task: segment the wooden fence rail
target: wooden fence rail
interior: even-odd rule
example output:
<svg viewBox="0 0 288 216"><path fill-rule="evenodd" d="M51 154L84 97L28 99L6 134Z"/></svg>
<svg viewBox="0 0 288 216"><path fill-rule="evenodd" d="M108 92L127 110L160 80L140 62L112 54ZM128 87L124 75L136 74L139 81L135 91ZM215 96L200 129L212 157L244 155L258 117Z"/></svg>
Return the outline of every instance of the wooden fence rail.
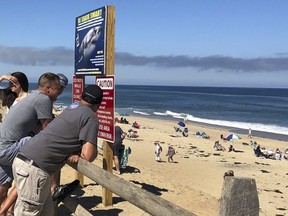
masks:
<svg viewBox="0 0 288 216"><path fill-rule="evenodd" d="M79 163L75 164L70 163L69 165L92 180L131 203L148 213L154 216L173 216L177 215L186 216L196 216L196 215L170 202L143 189L138 187L127 181L109 172L104 170L93 164L85 160L80 158Z"/></svg>

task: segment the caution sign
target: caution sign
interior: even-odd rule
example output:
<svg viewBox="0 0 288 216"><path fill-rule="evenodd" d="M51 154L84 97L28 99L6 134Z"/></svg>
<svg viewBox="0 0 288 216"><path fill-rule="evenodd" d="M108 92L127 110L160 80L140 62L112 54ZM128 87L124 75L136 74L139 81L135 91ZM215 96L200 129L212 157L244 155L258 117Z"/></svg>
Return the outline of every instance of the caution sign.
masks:
<svg viewBox="0 0 288 216"><path fill-rule="evenodd" d="M101 104L97 112L98 117L99 121L99 125L98 138L101 138L109 142L114 142L114 136L115 132L114 127L114 122L115 100L115 91L114 76L106 76L104 77L96 77L96 83L103 91L103 99Z"/></svg>

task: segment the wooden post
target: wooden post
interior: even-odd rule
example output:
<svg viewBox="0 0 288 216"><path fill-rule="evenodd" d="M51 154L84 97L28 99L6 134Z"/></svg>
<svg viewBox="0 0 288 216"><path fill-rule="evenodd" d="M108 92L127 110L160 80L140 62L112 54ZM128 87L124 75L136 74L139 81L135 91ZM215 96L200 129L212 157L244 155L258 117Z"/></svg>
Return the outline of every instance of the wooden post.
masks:
<svg viewBox="0 0 288 216"><path fill-rule="evenodd" d="M257 190L256 183L254 179L248 178L233 177L227 176L224 181L222 191L220 202L219 216L231 216L229 215L237 216L248 215L255 216L259 216L259 202Z"/></svg>
<svg viewBox="0 0 288 216"><path fill-rule="evenodd" d="M115 7L113 6L107 6L107 11L106 32L106 46L105 67L105 74L108 75L114 75L114 67L115 45ZM113 144L106 141L103 141L103 169L111 173L112 173L113 163L113 150L112 146ZM112 192L107 189L108 188L103 187L102 190L102 204L105 206L109 206L113 204L112 201Z"/></svg>
<svg viewBox="0 0 288 216"><path fill-rule="evenodd" d="M76 179L77 179L81 182L78 184L82 187L84 187L84 175L81 173L77 171L75 174L76 174Z"/></svg>
<svg viewBox="0 0 288 216"><path fill-rule="evenodd" d="M108 189L122 198L133 204L148 213L154 216L173 216L177 215L186 216L196 216L196 215L168 201L131 183L111 173L106 171L99 167L81 158L77 164L73 163L69 163L70 166L82 173L89 178L99 184Z"/></svg>
<svg viewBox="0 0 288 216"><path fill-rule="evenodd" d="M112 149L113 143L107 142L108 141L103 141L103 169L111 173L112 173L113 165L113 147ZM112 199L113 201L112 193L111 191L104 187L102 187L102 204L105 206L110 206L113 204Z"/></svg>

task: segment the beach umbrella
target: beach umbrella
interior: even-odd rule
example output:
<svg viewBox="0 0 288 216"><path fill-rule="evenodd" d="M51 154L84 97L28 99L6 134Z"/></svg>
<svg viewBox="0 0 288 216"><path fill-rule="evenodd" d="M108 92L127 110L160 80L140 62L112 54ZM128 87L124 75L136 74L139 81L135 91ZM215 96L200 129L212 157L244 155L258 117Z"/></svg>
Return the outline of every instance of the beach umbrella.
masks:
<svg viewBox="0 0 288 216"><path fill-rule="evenodd" d="M229 134L225 137L227 141L228 140L229 141L233 139L241 139L241 137L236 134L232 133L230 134Z"/></svg>
<svg viewBox="0 0 288 216"><path fill-rule="evenodd" d="M185 123L184 123L180 121L179 120L178 125L181 127L185 127Z"/></svg>

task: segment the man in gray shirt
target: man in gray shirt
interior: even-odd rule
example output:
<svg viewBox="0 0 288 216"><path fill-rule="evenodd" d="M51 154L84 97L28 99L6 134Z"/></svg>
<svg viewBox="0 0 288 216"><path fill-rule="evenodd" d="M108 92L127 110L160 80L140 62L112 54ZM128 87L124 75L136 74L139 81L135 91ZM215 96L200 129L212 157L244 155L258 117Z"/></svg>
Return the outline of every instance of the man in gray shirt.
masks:
<svg viewBox="0 0 288 216"><path fill-rule="evenodd" d="M52 176L59 171L67 161L72 162L78 162L80 157L92 162L97 157L97 152L98 119L95 112L97 111L101 103L103 97L103 93L100 87L96 85L89 85L84 89L80 103L74 103L66 109L48 125L45 129L24 144L13 162L13 173L15 178L18 197L15 207L14 214L23 216L30 215L33 211L35 215L43 215L48 216L54 214L53 208L53 203L50 189Z"/></svg>
<svg viewBox="0 0 288 216"><path fill-rule="evenodd" d="M4 120L0 129L0 205L1 205L7 194L13 180L12 169L12 163L20 148L25 142L41 130L47 126L49 122L53 120L52 109L53 101L57 100L60 90L60 85L59 76L53 73L45 73L38 79L38 89L17 103L9 112Z"/></svg>

